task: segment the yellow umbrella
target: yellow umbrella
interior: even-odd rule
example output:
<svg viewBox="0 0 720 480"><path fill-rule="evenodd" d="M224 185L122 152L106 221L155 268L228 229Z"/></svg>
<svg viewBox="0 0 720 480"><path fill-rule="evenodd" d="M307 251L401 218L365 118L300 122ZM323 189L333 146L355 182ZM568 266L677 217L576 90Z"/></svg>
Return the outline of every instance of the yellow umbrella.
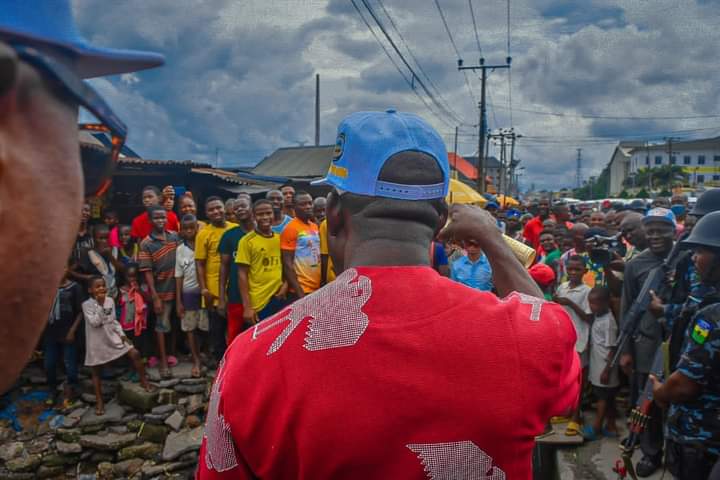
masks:
<svg viewBox="0 0 720 480"><path fill-rule="evenodd" d="M471 204L483 206L487 203L486 199L469 186L458 180L450 178L449 192L445 200L450 204L456 203L459 204Z"/></svg>
<svg viewBox="0 0 720 480"><path fill-rule="evenodd" d="M502 194L496 196L498 203L501 207L515 206L519 206L520 204L521 203L517 200L509 196L503 195Z"/></svg>

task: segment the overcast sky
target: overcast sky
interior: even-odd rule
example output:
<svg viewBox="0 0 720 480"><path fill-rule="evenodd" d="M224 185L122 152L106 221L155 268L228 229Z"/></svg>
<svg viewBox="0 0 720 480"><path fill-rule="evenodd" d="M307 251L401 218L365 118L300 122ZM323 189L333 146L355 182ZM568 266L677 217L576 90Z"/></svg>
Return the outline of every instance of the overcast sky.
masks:
<svg viewBox="0 0 720 480"><path fill-rule="evenodd" d="M160 69L92 81L131 129L127 144L145 158L214 161L217 151L221 166L254 164L279 147L314 142L314 74L321 75L321 144L334 143L336 124L352 111L395 108L420 114L438 128L452 151L454 126L461 120L459 154L475 153L480 85L477 74L468 74L467 81L457 69L457 57L433 0L365 0L443 109L436 106L416 84L416 96L377 42L349 0L74 0L76 15L83 35L101 45L159 51L166 55L168 64ZM491 129L514 126L521 135L515 154L526 168L524 187L533 182L539 189L574 185L576 148L583 147L584 177L597 174L609 160L615 139L695 138L720 135L720 108L720 27L720 2L711 0L510 0L511 91L507 69L490 73L488 121ZM472 0L479 40L487 63L504 63L507 55L507 0ZM475 64L480 56L468 0L438 0L464 64ZM378 36L384 38L361 0L355 1ZM411 75L398 56L391 52L408 79Z"/></svg>

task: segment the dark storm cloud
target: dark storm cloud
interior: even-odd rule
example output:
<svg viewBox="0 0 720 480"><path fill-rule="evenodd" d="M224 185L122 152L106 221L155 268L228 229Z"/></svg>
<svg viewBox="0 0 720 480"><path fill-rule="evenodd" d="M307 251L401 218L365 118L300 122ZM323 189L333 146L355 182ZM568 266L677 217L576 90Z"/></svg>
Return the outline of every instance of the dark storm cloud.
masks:
<svg viewBox="0 0 720 480"><path fill-rule="evenodd" d="M332 142L337 123L351 111L395 107L421 114L445 136L454 128L437 118L411 91L370 34L349 0L168 0L108 2L97 0L74 0L81 30L98 44L163 51L168 60L166 67L125 77L93 81L130 127L129 145L142 154L162 158L214 159L216 147L224 164L253 163L277 148L313 138L314 74L321 71L321 136L324 143ZM555 0L512 0L513 125L522 134L566 139L551 147L527 144L516 151L536 185L556 187L574 183L575 138L658 132L712 126L715 120L647 122L600 120L534 115L517 109L577 113L646 116L716 113L720 99L716 47L720 42L720 2L614 0L574 2ZM452 108L466 123L477 123L477 108L456 65L457 59L433 2L384 0L386 8L439 92L438 99ZM490 62L505 61L505 5L474 1L482 51ZM440 4L465 63L476 62L479 55L466 0L442 0ZM506 71L492 73L489 88L491 129L510 125ZM588 145L584 150L586 175L597 174L609 159L613 145ZM412 59L376 0L370 4L411 63ZM461 153L472 154L476 148L472 142L461 142ZM479 97L477 74L468 75L475 97Z"/></svg>

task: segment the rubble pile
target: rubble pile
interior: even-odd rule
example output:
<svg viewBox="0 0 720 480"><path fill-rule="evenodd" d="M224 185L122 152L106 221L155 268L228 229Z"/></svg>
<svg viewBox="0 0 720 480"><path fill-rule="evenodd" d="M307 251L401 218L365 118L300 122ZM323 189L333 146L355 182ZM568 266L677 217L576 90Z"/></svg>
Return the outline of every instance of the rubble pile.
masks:
<svg viewBox="0 0 720 480"><path fill-rule="evenodd" d="M36 396L45 380L41 370L33 366L26 369L13 393L17 401L0 414L0 479L56 479L77 478L82 480L192 478L198 459L210 387L215 372L203 372L202 378L191 378L191 363L181 362L172 369L173 379L162 380L157 369L148 369L148 375L156 390L147 393L139 384L123 378L124 370L106 369L103 380L103 392L106 401L104 415L95 414L95 398L89 372L81 372L81 393L70 409L64 410L47 406Z"/></svg>

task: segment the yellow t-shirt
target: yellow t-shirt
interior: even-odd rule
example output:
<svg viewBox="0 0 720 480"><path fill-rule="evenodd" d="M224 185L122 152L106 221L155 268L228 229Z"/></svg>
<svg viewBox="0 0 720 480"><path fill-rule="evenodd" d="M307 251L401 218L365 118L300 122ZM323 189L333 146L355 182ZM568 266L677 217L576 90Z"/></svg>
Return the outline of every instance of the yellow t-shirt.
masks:
<svg viewBox="0 0 720 480"><path fill-rule="evenodd" d="M329 255L328 235L327 228L327 221L325 218L321 223L319 227L320 245L320 251L321 255L328 255L328 262L327 267L326 278L328 283L334 280L336 277L334 270L332 259Z"/></svg>
<svg viewBox="0 0 720 480"><path fill-rule="evenodd" d="M248 265L248 287L251 305L254 310L260 311L268 304L272 297L280 288L283 282L280 243L280 235L273 232L272 237L265 237L254 231L243 236L239 241L235 261L239 264Z"/></svg>
<svg viewBox="0 0 720 480"><path fill-rule="evenodd" d="M230 222L225 222L225 227L221 228L217 227L210 223L208 224L197 233L195 245L195 260L205 260L205 269L206 275L205 282L207 288L216 299L215 304L219 295L220 271L221 261L221 257L218 251L218 247L223 234L227 231L237 226L237 224Z"/></svg>

